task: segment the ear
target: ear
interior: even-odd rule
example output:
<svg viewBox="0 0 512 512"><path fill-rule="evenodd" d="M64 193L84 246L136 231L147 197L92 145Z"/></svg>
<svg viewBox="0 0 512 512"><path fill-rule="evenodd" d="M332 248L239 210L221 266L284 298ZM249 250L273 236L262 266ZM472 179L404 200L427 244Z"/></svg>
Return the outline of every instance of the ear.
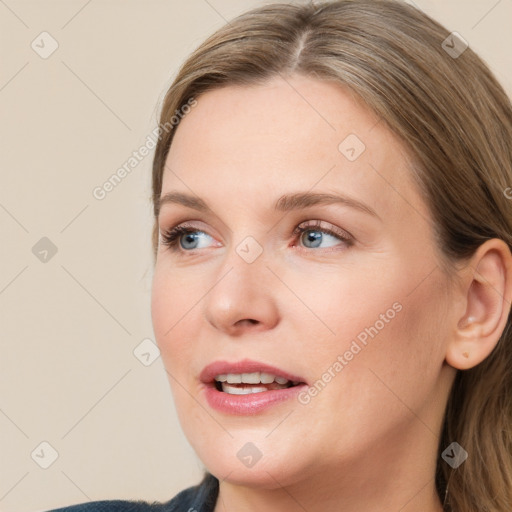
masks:
<svg viewBox="0 0 512 512"><path fill-rule="evenodd" d="M497 344L506 326L511 308L512 292L512 257L509 247L503 240L494 238L483 243L477 250L464 270L463 284L460 289L463 296L462 301L464 313L456 319L453 334L447 345L446 362L454 368L462 370L472 368L484 360L493 350Z"/></svg>

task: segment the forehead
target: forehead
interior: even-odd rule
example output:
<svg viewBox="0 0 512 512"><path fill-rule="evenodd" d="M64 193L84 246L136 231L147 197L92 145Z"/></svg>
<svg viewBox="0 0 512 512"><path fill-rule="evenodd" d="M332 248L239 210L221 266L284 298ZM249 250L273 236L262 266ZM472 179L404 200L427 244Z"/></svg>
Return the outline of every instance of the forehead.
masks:
<svg viewBox="0 0 512 512"><path fill-rule="evenodd" d="M162 193L172 190L191 192L220 204L227 198L242 200L251 191L251 199L272 200L269 196L301 190L341 191L352 194L379 208L396 210L407 207L407 202L413 202L417 208L424 208L412 182L405 147L376 115L353 93L338 84L297 76L285 79L276 78L263 85L253 86L228 86L210 91L197 98L198 104L180 122L168 155L164 172Z"/></svg>

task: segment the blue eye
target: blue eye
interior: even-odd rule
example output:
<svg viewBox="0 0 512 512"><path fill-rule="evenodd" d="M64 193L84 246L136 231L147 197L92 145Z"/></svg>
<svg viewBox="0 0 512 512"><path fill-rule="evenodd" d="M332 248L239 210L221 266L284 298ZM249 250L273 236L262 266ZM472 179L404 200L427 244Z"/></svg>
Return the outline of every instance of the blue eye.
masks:
<svg viewBox="0 0 512 512"><path fill-rule="evenodd" d="M300 235L300 241L304 244L306 248L317 248L324 242L331 240L331 243L323 247L326 248L331 247L337 245L341 237L333 233L329 230L315 228L303 227L296 230Z"/></svg>
<svg viewBox="0 0 512 512"><path fill-rule="evenodd" d="M346 245L350 246L353 242L352 236L342 230L322 228L320 220L313 223L296 227L292 234L305 244L305 249L316 249L325 241L328 245L320 248L329 248L334 246L341 241ZM207 233L189 226L180 225L162 233L162 243L172 251L190 252L197 249L206 248L197 245L198 240L200 244L201 236L211 238Z"/></svg>
<svg viewBox="0 0 512 512"><path fill-rule="evenodd" d="M209 237L205 232L189 227L182 226L178 226L162 234L162 238L163 244L167 246L172 250L180 250L176 247L179 241L181 248L186 251L188 251L202 248L194 244L201 238L196 234L200 233ZM185 242L181 243L182 237Z"/></svg>

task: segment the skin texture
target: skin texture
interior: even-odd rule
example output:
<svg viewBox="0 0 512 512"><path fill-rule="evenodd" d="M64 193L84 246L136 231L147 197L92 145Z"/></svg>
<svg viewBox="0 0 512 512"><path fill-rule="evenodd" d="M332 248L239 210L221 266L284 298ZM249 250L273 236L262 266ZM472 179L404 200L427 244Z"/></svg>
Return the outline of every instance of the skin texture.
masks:
<svg viewBox="0 0 512 512"><path fill-rule="evenodd" d="M435 491L434 476L442 417L456 369L473 367L492 351L505 325L511 294L511 253L500 240L487 241L469 263L458 269L460 280L455 286L441 270L429 210L411 180L405 147L353 94L335 84L296 75L252 87L231 86L211 91L198 98L198 104L180 123L167 159L162 192L178 191L199 196L212 208L214 215L171 203L163 206L159 218L161 232L184 222L198 230L198 248L190 251L183 235L173 251L160 243L152 287L152 321L184 433L206 468L222 482L215 512L233 510L410 512L443 510ZM209 408L198 375L213 360L236 361L247 358L271 364L300 376L310 385L322 378L364 329L377 325L378 331L344 367L306 404L292 399L253 416L233 416ZM378 218L341 204L318 205L286 213L272 210L281 195L304 191L344 194L373 207ZM295 226L321 221L321 227L350 233L350 243L311 227L320 239L315 243L293 232ZM338 147L349 134L356 134L366 149L352 162ZM250 235L264 251L250 264L237 253L237 246ZM263 457L250 468L241 463L236 452L249 441L257 446ZM390 320L392 307L400 308Z"/></svg>

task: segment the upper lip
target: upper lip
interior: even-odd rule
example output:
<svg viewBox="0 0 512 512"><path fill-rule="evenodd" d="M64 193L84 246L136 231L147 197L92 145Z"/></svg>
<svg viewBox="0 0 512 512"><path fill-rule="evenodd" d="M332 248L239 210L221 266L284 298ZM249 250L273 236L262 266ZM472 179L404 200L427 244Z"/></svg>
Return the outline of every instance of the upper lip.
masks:
<svg viewBox="0 0 512 512"><path fill-rule="evenodd" d="M204 383L212 383L217 375L233 373L237 374L259 372L269 373L273 375L283 377L293 382L300 383L305 383L305 381L302 377L295 375L271 365L248 359L234 362L222 361L215 361L205 367L201 372L199 378Z"/></svg>

